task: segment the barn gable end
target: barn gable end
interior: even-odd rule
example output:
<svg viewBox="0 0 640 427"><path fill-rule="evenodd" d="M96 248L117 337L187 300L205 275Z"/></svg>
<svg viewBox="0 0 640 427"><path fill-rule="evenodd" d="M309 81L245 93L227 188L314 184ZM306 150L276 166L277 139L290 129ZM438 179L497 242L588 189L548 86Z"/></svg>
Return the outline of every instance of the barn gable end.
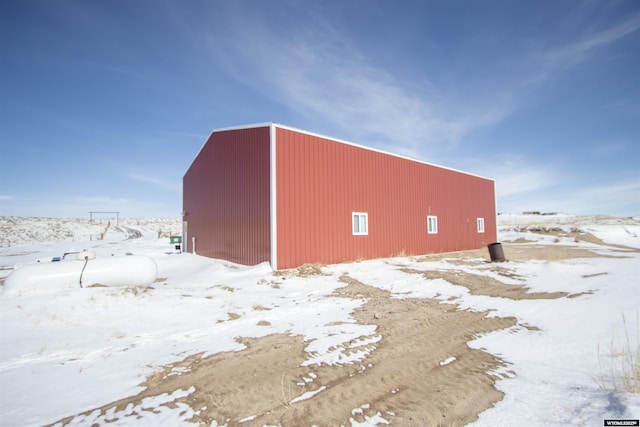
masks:
<svg viewBox="0 0 640 427"><path fill-rule="evenodd" d="M270 136L269 127L254 127L245 129L214 131L202 148L183 178L183 220L186 224L185 249L195 253L214 258L225 259L233 262L251 265L270 260Z"/></svg>

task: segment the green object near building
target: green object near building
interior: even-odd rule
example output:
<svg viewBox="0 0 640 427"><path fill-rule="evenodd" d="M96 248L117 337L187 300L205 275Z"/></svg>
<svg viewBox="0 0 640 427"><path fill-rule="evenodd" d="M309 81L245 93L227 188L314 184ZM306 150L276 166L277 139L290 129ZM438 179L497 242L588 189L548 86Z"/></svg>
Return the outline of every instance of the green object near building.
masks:
<svg viewBox="0 0 640 427"><path fill-rule="evenodd" d="M182 236L170 236L170 244L181 244L182 240Z"/></svg>

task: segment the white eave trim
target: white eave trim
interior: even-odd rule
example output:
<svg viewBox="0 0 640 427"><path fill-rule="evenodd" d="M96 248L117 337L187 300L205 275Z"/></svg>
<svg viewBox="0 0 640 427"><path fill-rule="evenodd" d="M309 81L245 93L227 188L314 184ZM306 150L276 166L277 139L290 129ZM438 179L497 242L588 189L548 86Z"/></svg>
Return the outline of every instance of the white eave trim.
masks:
<svg viewBox="0 0 640 427"><path fill-rule="evenodd" d="M414 162L447 170L454 172L495 182L494 179L464 171L436 164L409 157L366 146L352 142L316 133L281 124L273 123L271 125L284 129L324 139L370 151Z"/></svg>

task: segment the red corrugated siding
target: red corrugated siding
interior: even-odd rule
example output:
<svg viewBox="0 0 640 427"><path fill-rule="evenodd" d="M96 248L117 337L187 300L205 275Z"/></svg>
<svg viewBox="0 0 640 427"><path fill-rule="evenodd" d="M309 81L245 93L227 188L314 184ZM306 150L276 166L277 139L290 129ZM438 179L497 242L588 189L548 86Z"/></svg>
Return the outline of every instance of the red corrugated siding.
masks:
<svg viewBox="0 0 640 427"><path fill-rule="evenodd" d="M186 213L184 219L187 223L187 233L186 250L191 251L192 236L196 238L196 252L201 255L251 265L270 260L270 127L254 128L214 132L204 146L185 175L183 182L183 207Z"/></svg>
<svg viewBox="0 0 640 427"><path fill-rule="evenodd" d="M278 269L291 268L307 262L333 263L352 260L391 256L401 254L422 254L479 248L496 240L496 223L494 182L490 180L302 133L277 127L276 135L277 145L277 225ZM368 212L369 234L365 236L352 236L351 212ZM436 215L438 219L438 234L427 234L427 215ZM476 220L479 216L485 220L485 233L476 233Z"/></svg>

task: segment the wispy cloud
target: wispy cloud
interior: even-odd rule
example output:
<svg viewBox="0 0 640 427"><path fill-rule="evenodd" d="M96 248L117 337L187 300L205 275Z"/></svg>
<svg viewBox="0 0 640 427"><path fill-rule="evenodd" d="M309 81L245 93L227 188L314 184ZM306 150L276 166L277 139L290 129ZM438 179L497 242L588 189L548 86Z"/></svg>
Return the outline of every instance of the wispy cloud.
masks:
<svg viewBox="0 0 640 427"><path fill-rule="evenodd" d="M206 140L209 136L208 134L203 134L187 132L171 131L167 131L166 133L171 135L183 137L188 137L196 139L200 141L202 141Z"/></svg>
<svg viewBox="0 0 640 427"><path fill-rule="evenodd" d="M89 212L94 211L105 211L120 212L122 216L133 216L131 214L137 206L137 201L126 198L106 196L90 196L71 194L49 193L44 194L27 194L21 197L17 200L18 204L12 203L2 214L9 215L50 217L89 218Z"/></svg>
<svg viewBox="0 0 640 427"><path fill-rule="evenodd" d="M504 106L497 102L479 109L471 109L468 102L464 107L449 102L446 94L434 89L433 85L402 81L378 66L327 23L321 23L317 29L286 39L257 25L252 27L252 32L232 38L228 46L216 44L215 50L228 72L303 116L327 122L345 131L350 136L380 145L393 143L395 151L418 152L427 148L432 151L445 150L458 142L463 135L471 130L494 123L505 116Z"/></svg>
<svg viewBox="0 0 640 427"><path fill-rule="evenodd" d="M156 176L139 174L140 173L128 173L127 175L128 177L137 181L152 185L166 190L178 192L182 191L181 183L177 183L160 178Z"/></svg>
<svg viewBox="0 0 640 427"><path fill-rule="evenodd" d="M0 201L6 201L13 200L14 198L13 196L7 195L0 195Z"/></svg>
<svg viewBox="0 0 640 427"><path fill-rule="evenodd" d="M526 168L518 170L509 168L510 170L496 171L494 175L497 181L497 191L498 197L508 197L531 192L550 187L554 183L554 178L553 174L545 170L533 168Z"/></svg>
<svg viewBox="0 0 640 427"><path fill-rule="evenodd" d="M588 187L576 191L574 195L567 197L575 207L575 212L580 213L593 213L595 208L599 209L598 213L608 213L617 212L624 213L628 215L640 215L640 180L633 181L617 182L608 184Z"/></svg>
<svg viewBox="0 0 640 427"><path fill-rule="evenodd" d="M145 199L105 196L90 196L67 194L48 194L25 195L9 200L0 200L1 209L0 215L11 216L57 217L66 218L89 218L89 212L119 212L119 217L180 217L180 200L179 196L166 198L149 198Z"/></svg>
<svg viewBox="0 0 640 427"><path fill-rule="evenodd" d="M540 66L540 70L537 74L531 81L536 82L542 81L548 78L557 72L578 64L588 59L596 52L600 49L612 44L621 39L639 30L640 28L640 13L636 13L621 22L603 30L590 32L572 41L562 45L559 45L546 51L539 55Z"/></svg>
<svg viewBox="0 0 640 427"><path fill-rule="evenodd" d="M481 175L491 177L496 180L496 185L497 195L499 199L518 197L553 186L561 179L558 172L552 168L530 163L520 158L510 158L506 159L488 162L483 165L475 165L474 170Z"/></svg>
<svg viewBox="0 0 640 427"><path fill-rule="evenodd" d="M30 202L34 206L30 209L38 216L83 217L89 217L89 211L119 212L121 217L131 217L148 216L159 217L179 215L179 205L173 202L169 203L165 200L159 200L119 197L104 195L89 196L83 195L61 194Z"/></svg>
<svg viewBox="0 0 640 427"><path fill-rule="evenodd" d="M562 212L572 214L580 214L629 215L640 215L640 181L636 179L629 181L620 181L591 186L586 186L563 183L562 181L551 183L547 186L525 192L516 192L498 198L499 212L520 212L528 210L533 210L551 212Z"/></svg>
<svg viewBox="0 0 640 427"><path fill-rule="evenodd" d="M97 210L99 209L104 210L116 210L121 206L129 204L131 200L127 198L106 196L65 196L60 199L65 202L73 205L79 208Z"/></svg>

